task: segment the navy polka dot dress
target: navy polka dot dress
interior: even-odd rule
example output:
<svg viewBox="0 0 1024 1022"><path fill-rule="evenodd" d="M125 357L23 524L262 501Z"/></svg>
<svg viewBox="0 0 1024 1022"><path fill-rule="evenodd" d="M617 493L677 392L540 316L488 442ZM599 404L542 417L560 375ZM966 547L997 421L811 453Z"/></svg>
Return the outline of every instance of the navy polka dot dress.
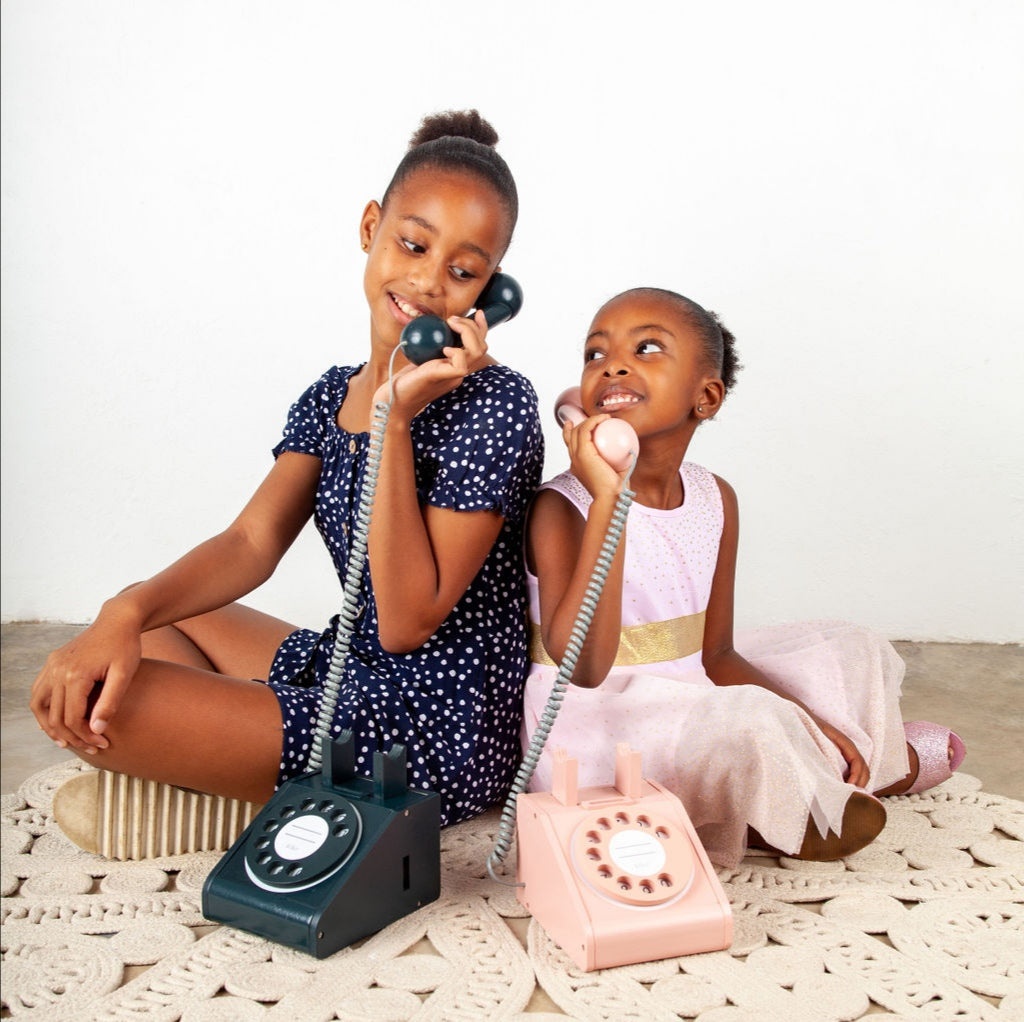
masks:
<svg viewBox="0 0 1024 1022"><path fill-rule="evenodd" d="M504 517L503 527L482 568L440 628L423 646L407 654L390 654L381 648L368 561L363 571L361 606L333 720L332 736L350 728L356 737L357 769L370 775L374 753L398 742L406 745L410 785L441 794L443 826L477 815L502 797L517 769L523 686L528 666L525 629L526 596L521 542L525 512L541 477L543 440L534 388L523 376L504 366L487 366L468 376L457 389L429 405L411 423L419 501L459 511L498 510ZM275 456L289 450L322 459L314 519L343 580L367 458L369 433L349 434L335 423L350 379L361 367L334 367L308 388L293 406ZM284 731L279 783L305 771L335 637L337 614L323 633L303 629L292 634L277 651L269 681L280 702Z"/></svg>

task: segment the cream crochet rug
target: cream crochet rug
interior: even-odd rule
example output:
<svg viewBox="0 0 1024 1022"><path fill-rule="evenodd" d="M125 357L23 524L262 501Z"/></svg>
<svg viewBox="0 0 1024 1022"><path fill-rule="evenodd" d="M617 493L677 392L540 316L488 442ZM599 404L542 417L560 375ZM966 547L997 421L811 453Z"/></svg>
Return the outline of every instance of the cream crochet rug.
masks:
<svg viewBox="0 0 1024 1022"><path fill-rule="evenodd" d="M2 802L2 1014L22 1020L189 1022L252 1020L292 1022L395 1020L643 1020L722 1022L792 1022L889 1018L983 1020L1024 1019L1024 803L982 792L979 781L963 773L925 795L888 800L888 826L874 845L841 863L807 864L762 855L720 874L734 909L735 939L732 950L586 974L579 971L523 912L511 891L486 878L484 864L494 842L496 812L443 832L443 888L440 900L356 946L321 962L247 934L205 923L200 911L201 883L219 856L207 853L119 864L76 850L55 827L50 814L53 790L80 766L70 763L38 773Z"/></svg>

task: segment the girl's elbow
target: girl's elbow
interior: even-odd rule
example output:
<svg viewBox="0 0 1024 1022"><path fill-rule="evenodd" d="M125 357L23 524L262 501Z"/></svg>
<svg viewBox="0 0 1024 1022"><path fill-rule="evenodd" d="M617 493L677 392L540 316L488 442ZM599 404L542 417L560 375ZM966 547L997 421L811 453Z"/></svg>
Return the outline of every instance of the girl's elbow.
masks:
<svg viewBox="0 0 1024 1022"><path fill-rule="evenodd" d="M380 634L380 644L384 652L393 655L404 655L412 652L424 643L415 640L402 633L395 633L381 629Z"/></svg>
<svg viewBox="0 0 1024 1022"><path fill-rule="evenodd" d="M425 644L433 635L436 631L437 626L432 626L428 624L414 621L404 621L387 624L379 622L379 639L382 649L386 652L393 655L401 655L411 653Z"/></svg>
<svg viewBox="0 0 1024 1022"><path fill-rule="evenodd" d="M571 678L572 684L577 687L592 689L597 688L602 685L614 664L614 658L589 659L584 657L576 666Z"/></svg>
<svg viewBox="0 0 1024 1022"><path fill-rule="evenodd" d="M731 657L734 651L730 645L729 647L719 647L705 648L702 653L702 665L706 674L710 677L714 677L716 670Z"/></svg>

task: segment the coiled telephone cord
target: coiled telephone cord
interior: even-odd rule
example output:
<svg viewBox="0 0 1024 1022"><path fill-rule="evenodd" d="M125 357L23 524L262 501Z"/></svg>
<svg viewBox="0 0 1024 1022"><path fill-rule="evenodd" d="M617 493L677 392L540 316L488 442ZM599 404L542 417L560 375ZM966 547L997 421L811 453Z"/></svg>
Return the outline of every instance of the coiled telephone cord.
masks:
<svg viewBox="0 0 1024 1022"><path fill-rule="evenodd" d="M487 869L494 880L507 886L524 886L504 879L495 874L495 866L504 862L511 848L516 820L516 797L525 791L548 738L574 671L625 528L629 510L636 493L629 489L629 483L636 459L626 475L614 508L607 532L582 600L555 681L501 813L498 832L494 847L487 861Z"/></svg>
<svg viewBox="0 0 1024 1022"><path fill-rule="evenodd" d="M368 535L379 475L385 432L394 398L393 364L399 348L395 348L389 364L389 389L387 402L376 402L373 409L366 465L362 489L356 513L356 524L351 536L349 556L343 583L342 600L334 646L324 685L324 691L312 739L307 768L311 772L321 769L323 739L329 736L339 697L344 669L349 653L357 619L362 609L359 603L363 572L367 556Z"/></svg>

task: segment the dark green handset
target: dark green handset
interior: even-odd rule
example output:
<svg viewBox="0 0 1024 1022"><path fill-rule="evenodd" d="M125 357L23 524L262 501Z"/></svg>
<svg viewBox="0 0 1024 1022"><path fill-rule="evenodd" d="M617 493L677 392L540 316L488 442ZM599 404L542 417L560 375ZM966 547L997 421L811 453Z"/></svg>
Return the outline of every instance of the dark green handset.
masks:
<svg viewBox="0 0 1024 1022"><path fill-rule="evenodd" d="M400 340L402 350L408 360L419 366L430 360L443 358L443 348L448 347L461 347L462 343L458 335L438 316L426 315L415 318L403 328ZM522 289L514 278L504 273L495 273L479 296L476 308L483 311L488 326L492 327L511 319L520 311L523 299Z"/></svg>

